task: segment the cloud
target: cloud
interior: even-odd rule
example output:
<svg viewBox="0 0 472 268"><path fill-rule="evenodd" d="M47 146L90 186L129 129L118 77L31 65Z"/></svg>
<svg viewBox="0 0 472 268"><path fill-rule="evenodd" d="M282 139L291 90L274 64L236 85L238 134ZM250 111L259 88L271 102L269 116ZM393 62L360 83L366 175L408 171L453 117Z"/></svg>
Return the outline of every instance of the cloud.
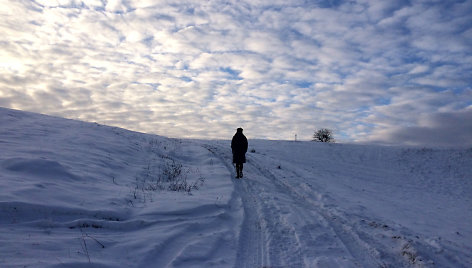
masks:
<svg viewBox="0 0 472 268"><path fill-rule="evenodd" d="M0 105L8 107L115 125L135 130L176 137L230 138L235 128L242 125L250 138L292 139L296 132L300 139L310 139L315 128L332 127L339 141L413 143L415 138L396 139L394 135L406 128L419 128L409 134L419 136L434 132L421 132L426 128L437 128L424 118L438 119L443 114L463 113L472 103L471 91L472 33L472 1L378 1L370 0L348 1L223 1L138 1L126 0L102 1L88 0L38 1L16 1L0 4L0 44ZM455 132L465 131L460 126Z"/></svg>
<svg viewBox="0 0 472 268"><path fill-rule="evenodd" d="M415 126L410 126L398 127L392 126L388 129L376 133L373 140L390 144L403 144L429 146L452 146L463 147L472 145L472 109L467 109L463 111L443 113L438 113L421 116Z"/></svg>

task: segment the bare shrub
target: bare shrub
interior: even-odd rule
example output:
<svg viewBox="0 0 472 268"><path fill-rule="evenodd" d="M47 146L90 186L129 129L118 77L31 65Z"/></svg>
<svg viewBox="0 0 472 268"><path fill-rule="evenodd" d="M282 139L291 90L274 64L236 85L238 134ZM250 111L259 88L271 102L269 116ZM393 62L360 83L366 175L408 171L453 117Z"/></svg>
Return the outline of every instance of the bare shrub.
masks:
<svg viewBox="0 0 472 268"><path fill-rule="evenodd" d="M184 165L173 158L166 155L167 156L160 156L160 160L154 159L144 168L142 173L137 177L132 190L132 195L135 200L140 200L144 203L149 200L152 201L152 193L157 191L164 190L179 192L184 192L190 195L193 190L198 190L204 184L205 178L198 175L198 170L192 170L183 166ZM189 175L198 177L195 181L189 182L187 179Z"/></svg>

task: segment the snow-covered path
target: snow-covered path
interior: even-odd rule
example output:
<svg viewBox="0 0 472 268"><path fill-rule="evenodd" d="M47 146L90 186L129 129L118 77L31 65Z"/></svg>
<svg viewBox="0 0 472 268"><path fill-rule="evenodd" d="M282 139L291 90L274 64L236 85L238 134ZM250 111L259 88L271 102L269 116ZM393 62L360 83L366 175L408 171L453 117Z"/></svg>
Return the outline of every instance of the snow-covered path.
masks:
<svg viewBox="0 0 472 268"><path fill-rule="evenodd" d="M307 165L300 166L270 155L254 153L249 153L245 169L245 177L241 180L233 179L236 191L242 199L245 215L239 242L237 263L236 267L407 267L414 266L423 267L434 266L438 263L448 266L467 267L471 260L467 248L463 248L459 245L440 245L430 237L422 237L417 233L393 221L383 223L389 219L371 218L366 207L357 206L361 209L351 209L356 206L341 207L342 202L335 199L331 193L316 183L316 173L321 176L337 176L334 165L330 164L328 169L306 170ZM223 144L214 143L204 145L221 160L234 177L230 150ZM457 248L468 258L464 259L457 256ZM384 169L372 173L379 174L390 171ZM297 156L292 155L295 164ZM348 167L338 167L342 170Z"/></svg>
<svg viewBox="0 0 472 268"><path fill-rule="evenodd" d="M261 156L249 155L245 169L246 177L241 180L234 180L236 190L240 195L243 201L245 214L244 223L241 230L240 243L236 267L381 267L385 264L380 260L378 251L359 237L348 224L330 213L328 209L322 209L321 200L316 199L317 194L309 184L304 184L306 191L293 188L286 180L287 176L278 177L267 167L278 168L278 164ZM233 167L229 164L232 158L229 151L223 147L207 147L220 157L234 177ZM283 175L292 174L299 177L294 171L284 170ZM399 257L397 265L403 266L402 261Z"/></svg>
<svg viewBox="0 0 472 268"><path fill-rule="evenodd" d="M268 223L266 231L269 241L270 262L268 265L282 266L313 267L353 267L357 264L362 264L363 267L379 267L381 262L375 258L373 249L359 239L354 232L348 232L353 228L342 223L327 210L322 208L320 201L312 197L319 195L306 183L307 191L303 191L293 187L282 178L275 175L266 167L258 161L256 157L251 157L248 166L248 171L253 171L256 180L261 182L245 185L252 190L252 196L258 196L264 208L263 214ZM289 170L284 174L296 174ZM271 166L275 168L276 164L272 162Z"/></svg>

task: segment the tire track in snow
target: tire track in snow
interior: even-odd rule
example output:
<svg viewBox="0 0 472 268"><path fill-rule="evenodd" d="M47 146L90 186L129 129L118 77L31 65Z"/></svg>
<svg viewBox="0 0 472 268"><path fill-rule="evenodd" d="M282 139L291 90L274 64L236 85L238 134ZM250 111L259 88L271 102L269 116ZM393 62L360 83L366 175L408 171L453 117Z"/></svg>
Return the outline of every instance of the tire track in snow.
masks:
<svg viewBox="0 0 472 268"><path fill-rule="evenodd" d="M360 234L357 234L354 227L350 225L348 220L343 217L340 213L331 213L332 208L325 208L325 207L321 200L317 200L312 197L317 194L313 187L307 184L310 192L304 191L302 187L294 187L288 183L274 175L271 171L261 165L255 158L251 158L251 164L263 174L268 177L278 186L281 191L284 191L292 196L294 200L298 200L300 204L304 204L305 211L311 211L311 214L315 216L321 216L325 225L324 227L326 227L332 230L334 235L341 242L352 257L353 264L358 267L384 267L388 266L380 259L380 254L376 248L363 240ZM300 177L294 170L288 170L297 177ZM401 260L398 264L404 264ZM370 240L375 242L375 239Z"/></svg>
<svg viewBox="0 0 472 268"><path fill-rule="evenodd" d="M319 248L324 248L328 243L329 251L346 254L344 248L336 241L327 243L326 237L335 237L334 234L323 237L327 230L322 231L320 241L306 242L306 236L297 234L292 222L288 222L285 216L295 214L302 215L306 214L307 209L301 210L299 209L294 213L294 207L285 205L285 203L293 203L292 197L286 195L284 190L276 188L270 177L263 173L262 169L248 163L245 167L246 178L239 180L232 179L235 185L236 191L240 193L244 206L245 217L241 232L236 267L311 267L312 262L307 261L303 251L313 249L317 243ZM234 178L234 170L231 164L231 152L225 148L219 148L212 146L209 150L222 160ZM318 263L327 267L331 260L326 260ZM343 265L339 262L332 262L333 267ZM300 223L308 220L299 218ZM306 228L306 234L313 232ZM320 238L319 234L315 235L314 238Z"/></svg>
<svg viewBox="0 0 472 268"><path fill-rule="evenodd" d="M383 267L387 266L380 259L379 252L360 237L346 219L330 212L319 200L313 198L317 193L310 187L310 193L294 187L279 178L262 164L255 157L249 156L245 169L246 178L239 180L232 180L243 201L245 216L240 238L237 262L237 267L339 267ZM228 148L206 145L208 150L212 151L222 161L234 177L234 172L231 164L231 154Z"/></svg>
<svg viewBox="0 0 472 268"><path fill-rule="evenodd" d="M337 238L337 234L331 229L324 217L311 212L312 208L306 206L306 202L302 202L287 190L274 182L273 175L266 172L252 159L245 165L246 177L241 180L233 180L236 189L240 194L243 201L245 213L244 223L241 232L236 267L313 267L317 265L321 267L360 267L349 263L351 256L342 242ZM212 146L207 148L220 158L234 177L234 172L231 164L231 152L225 148Z"/></svg>
<svg viewBox="0 0 472 268"><path fill-rule="evenodd" d="M265 239L264 233L261 230L264 224L264 219L260 214L261 209L258 202L252 195L248 195L248 190L247 185L244 185L234 179L235 175L234 168L231 163L232 156L228 152L224 153L225 150L213 145L204 144L203 147L212 153L215 157L219 159L231 174L231 179L235 187L235 192L242 201L244 213L244 217L239 236L238 250L235 267L267 267L269 263L266 247L264 243Z"/></svg>
<svg viewBox="0 0 472 268"><path fill-rule="evenodd" d="M291 197L287 195L282 191L278 191L271 182L249 163L245 166L250 179L242 179L240 183L248 188L247 195L256 200L261 208L261 215L263 218L264 224L261 232L265 233L266 240L264 245L267 249L270 267L304 267L304 260L302 252L303 247L294 227L293 223L288 220L287 216L293 213L292 209L285 204L291 203Z"/></svg>
<svg viewBox="0 0 472 268"><path fill-rule="evenodd" d="M305 199L293 194L290 188L285 185L279 183L277 178L268 171L257 164L254 159L250 159L249 165L255 174L259 173L258 179L262 179L272 186L271 189L272 195L278 197L272 199L276 204L272 210L273 220L273 225L277 227L271 229L274 240L270 246L273 263L279 266L298 267L378 267L378 265L369 265L373 263L350 251L350 247L346 240L341 239L341 233L333 227L331 221L316 209L308 204ZM290 244L291 248L283 248L283 251L290 254L281 255L280 258L275 257L279 254L278 248L285 245L287 240L295 241ZM290 232L279 232L284 229L290 229Z"/></svg>
<svg viewBox="0 0 472 268"><path fill-rule="evenodd" d="M277 191L277 196L273 196L276 191L268 178L259 173L257 169L250 165L246 165L246 174L250 174L251 179L244 178L241 180L234 179L235 174L233 166L231 164L231 152L225 148L206 145L206 148L217 156L224 164L232 175L232 179L236 190L240 195L243 201L245 215L240 237L238 255L235 267L303 267L302 246L298 238L292 225L285 220L283 213L290 213L289 209L280 207L280 201L286 199L292 199L281 191Z"/></svg>

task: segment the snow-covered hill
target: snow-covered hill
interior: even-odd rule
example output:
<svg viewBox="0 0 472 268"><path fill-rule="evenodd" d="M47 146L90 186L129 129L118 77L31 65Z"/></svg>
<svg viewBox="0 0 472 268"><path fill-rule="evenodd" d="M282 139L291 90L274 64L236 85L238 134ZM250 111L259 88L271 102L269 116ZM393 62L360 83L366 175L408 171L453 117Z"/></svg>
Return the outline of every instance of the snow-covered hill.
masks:
<svg viewBox="0 0 472 268"><path fill-rule="evenodd" d="M234 179L229 141L180 140L128 131L123 129L0 108L0 267L472 267L472 149L450 149L408 148L304 142L249 140L250 150L242 181Z"/></svg>

